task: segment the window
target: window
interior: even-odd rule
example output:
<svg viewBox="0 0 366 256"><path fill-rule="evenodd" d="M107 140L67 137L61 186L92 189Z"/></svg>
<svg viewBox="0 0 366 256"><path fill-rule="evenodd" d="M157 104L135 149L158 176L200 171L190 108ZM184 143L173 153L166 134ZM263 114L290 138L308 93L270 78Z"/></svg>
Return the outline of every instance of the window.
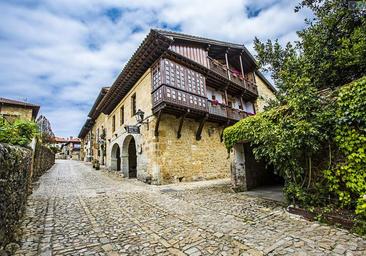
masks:
<svg viewBox="0 0 366 256"><path fill-rule="evenodd" d="M114 133L115 129L115 115L113 115L112 120L112 130Z"/></svg>
<svg viewBox="0 0 366 256"><path fill-rule="evenodd" d="M123 125L124 123L124 107L123 105L120 109L120 125Z"/></svg>
<svg viewBox="0 0 366 256"><path fill-rule="evenodd" d="M134 93L131 97L131 116L134 116L136 113L136 93Z"/></svg>

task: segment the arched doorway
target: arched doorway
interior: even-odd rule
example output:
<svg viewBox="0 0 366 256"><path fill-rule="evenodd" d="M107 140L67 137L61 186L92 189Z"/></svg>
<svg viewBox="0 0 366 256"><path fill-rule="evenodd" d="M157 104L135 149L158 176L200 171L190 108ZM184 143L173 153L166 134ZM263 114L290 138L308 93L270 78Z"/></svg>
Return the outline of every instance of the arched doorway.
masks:
<svg viewBox="0 0 366 256"><path fill-rule="evenodd" d="M136 147L134 138L132 138L129 143L128 148L128 158L129 164L128 162L129 170L129 178L136 178L137 176L137 162Z"/></svg>
<svg viewBox="0 0 366 256"><path fill-rule="evenodd" d="M111 166L112 170L120 171L121 169L121 151L119 146L116 142L116 144L114 144L112 148L111 159Z"/></svg>
<svg viewBox="0 0 366 256"><path fill-rule="evenodd" d="M125 177L132 178L137 178L137 160L136 147L136 143L135 138L131 135L127 135L123 142L122 151L122 159L123 173Z"/></svg>

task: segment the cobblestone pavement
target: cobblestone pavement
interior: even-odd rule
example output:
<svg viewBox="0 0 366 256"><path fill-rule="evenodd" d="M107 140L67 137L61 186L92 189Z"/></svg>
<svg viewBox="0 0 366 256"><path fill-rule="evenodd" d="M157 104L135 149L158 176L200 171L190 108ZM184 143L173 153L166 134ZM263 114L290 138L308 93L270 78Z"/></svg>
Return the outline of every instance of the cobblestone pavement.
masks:
<svg viewBox="0 0 366 256"><path fill-rule="evenodd" d="M74 161L59 160L53 168L41 178L39 186L29 198L27 211L22 225L23 233L21 248L15 255L366 255L366 240L339 229L304 220L288 213L279 205L273 202L241 194L232 193L224 181L204 182L163 186L149 186L134 180L127 180L105 171L96 171L85 163Z"/></svg>

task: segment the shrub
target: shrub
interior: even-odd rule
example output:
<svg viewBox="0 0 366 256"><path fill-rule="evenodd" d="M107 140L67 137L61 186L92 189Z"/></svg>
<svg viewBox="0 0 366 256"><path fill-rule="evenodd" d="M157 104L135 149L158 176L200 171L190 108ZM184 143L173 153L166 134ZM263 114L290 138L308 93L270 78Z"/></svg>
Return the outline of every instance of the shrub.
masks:
<svg viewBox="0 0 366 256"><path fill-rule="evenodd" d="M6 120L0 117L0 143L6 143L10 144L23 146L27 146L36 135L37 137L38 131L37 125L36 123L32 121L22 120L20 119L16 120L12 123L7 122Z"/></svg>

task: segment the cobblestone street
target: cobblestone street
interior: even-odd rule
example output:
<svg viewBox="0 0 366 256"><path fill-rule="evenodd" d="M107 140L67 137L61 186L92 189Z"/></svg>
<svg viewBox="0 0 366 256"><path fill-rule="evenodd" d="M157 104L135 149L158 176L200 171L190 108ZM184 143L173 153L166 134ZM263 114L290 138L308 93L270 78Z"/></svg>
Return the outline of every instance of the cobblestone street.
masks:
<svg viewBox="0 0 366 256"><path fill-rule="evenodd" d="M341 229L303 220L296 216L288 214L280 205L270 201L231 192L226 181L202 182L163 186L150 186L134 180L126 180L113 173L93 170L90 165L76 161L59 160L52 169L40 178L40 183L28 200L26 215L22 223L23 234L21 248L16 255L366 255L366 241Z"/></svg>

